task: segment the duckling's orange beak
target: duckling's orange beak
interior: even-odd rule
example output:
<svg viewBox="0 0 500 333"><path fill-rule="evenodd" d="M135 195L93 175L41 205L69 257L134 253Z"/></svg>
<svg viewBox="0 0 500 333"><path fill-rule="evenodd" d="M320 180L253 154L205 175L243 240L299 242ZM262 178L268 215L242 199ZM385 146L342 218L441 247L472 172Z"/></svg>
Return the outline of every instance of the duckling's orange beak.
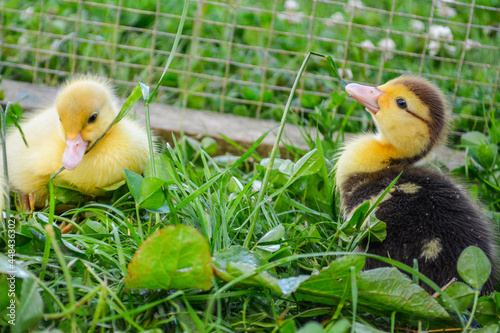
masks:
<svg viewBox="0 0 500 333"><path fill-rule="evenodd" d="M361 84L350 83L345 88L348 94L352 97L358 101L370 111L371 113L376 114L379 110L379 106L378 99L385 93L375 87L360 85Z"/></svg>
<svg viewBox="0 0 500 333"><path fill-rule="evenodd" d="M63 165L66 169L70 171L76 168L83 158L85 154L88 144L89 143L82 138L81 131L75 138L71 139L68 136L66 144L66 148L63 155L62 161Z"/></svg>

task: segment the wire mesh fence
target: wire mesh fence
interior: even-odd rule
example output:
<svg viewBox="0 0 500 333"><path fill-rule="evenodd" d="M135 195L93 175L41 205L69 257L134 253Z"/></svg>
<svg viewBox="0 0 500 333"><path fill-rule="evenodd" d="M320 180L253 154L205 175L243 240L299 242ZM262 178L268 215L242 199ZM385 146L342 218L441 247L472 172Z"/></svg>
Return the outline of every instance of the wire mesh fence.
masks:
<svg viewBox="0 0 500 333"><path fill-rule="evenodd" d="M391 0L351 0L341 1L319 0L191 0L189 12L178 53L162 86L158 102L184 107L230 113L259 118L280 118L294 79L307 51L332 54L345 80L378 84L404 73L417 73L432 80L446 92L456 115L455 127L457 131L485 129L485 116L499 117L497 109L500 105L499 82L500 30L499 26L500 4L499 0L429 1ZM124 95L138 80L153 85L160 77L180 20L182 0L161 1L104 0L100 1L2 0L0 19L0 73L6 78L55 85L75 73L94 73L112 78ZM318 58L311 61L303 78L294 104L295 110L309 113L329 99L340 87L324 60ZM360 110L351 117L359 122L351 130L365 129L370 118Z"/></svg>

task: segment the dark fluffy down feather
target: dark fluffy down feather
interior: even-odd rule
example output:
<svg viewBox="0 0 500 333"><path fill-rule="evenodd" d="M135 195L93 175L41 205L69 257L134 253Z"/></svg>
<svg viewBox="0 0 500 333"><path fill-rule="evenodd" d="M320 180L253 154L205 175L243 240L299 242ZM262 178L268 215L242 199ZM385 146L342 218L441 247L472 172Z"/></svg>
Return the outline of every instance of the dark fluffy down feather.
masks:
<svg viewBox="0 0 500 333"><path fill-rule="evenodd" d="M495 242L497 236L489 222L480 212L460 187L437 171L427 168L407 167L399 165L374 173L362 173L351 176L343 186L343 208L348 212L370 198L379 194L402 172L401 176L390 194L390 198L379 204L375 217L387 224L387 238L383 243L370 242L367 252L392 258L413 267L413 258L418 260L419 271L441 286L445 285L453 278L460 279L456 269L457 260L463 250L470 245L475 245L483 250L492 264L492 274L481 293L487 293L493 291L499 275ZM439 252L434 258L427 258L421 253L434 241L434 252ZM369 258L364 269L369 269L384 266L383 262ZM404 184L411 185L414 191L404 191ZM432 291L427 285L421 284L428 292Z"/></svg>

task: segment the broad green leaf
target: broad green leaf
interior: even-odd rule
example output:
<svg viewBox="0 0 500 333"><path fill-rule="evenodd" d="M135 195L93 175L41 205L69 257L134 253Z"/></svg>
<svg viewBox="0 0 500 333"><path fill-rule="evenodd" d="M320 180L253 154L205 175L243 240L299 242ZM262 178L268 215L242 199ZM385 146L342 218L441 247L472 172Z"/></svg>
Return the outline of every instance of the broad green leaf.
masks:
<svg viewBox="0 0 500 333"><path fill-rule="evenodd" d="M291 176L293 172L294 167L294 163L290 160L286 159L288 160L284 160L279 166L279 168L278 168L280 172L289 176Z"/></svg>
<svg viewBox="0 0 500 333"><path fill-rule="evenodd" d="M128 273L124 281L125 285L129 288L170 289L178 289L199 288L205 290L211 289L212 270L210 248L205 239L195 228L183 225L165 227L155 232L141 244L135 253L128 267Z"/></svg>
<svg viewBox="0 0 500 333"><path fill-rule="evenodd" d="M484 327L476 329L472 332L477 333L498 333L500 330L500 326L497 324L491 324L491 325Z"/></svg>
<svg viewBox="0 0 500 333"><path fill-rule="evenodd" d="M471 131L473 132L468 132L462 135L461 138L461 143L466 146L469 147L474 147L479 146L487 142L488 142L488 140L486 136L482 133L475 131Z"/></svg>
<svg viewBox="0 0 500 333"><path fill-rule="evenodd" d="M439 303L419 286L413 283L409 277L395 268L381 268L362 272L358 276L358 300L360 308L369 309L375 313L379 313L388 316L394 311L398 311L398 318L412 321L417 320L429 321L440 320L446 321L450 319L449 315Z"/></svg>
<svg viewBox="0 0 500 333"><path fill-rule="evenodd" d="M296 326L294 321L292 320L290 320L280 327L280 333L296 333Z"/></svg>
<svg viewBox="0 0 500 333"><path fill-rule="evenodd" d="M383 242L387 236L386 223L379 220L375 218L370 218L367 231L369 232L371 241Z"/></svg>
<svg viewBox="0 0 500 333"><path fill-rule="evenodd" d="M477 147L477 158L482 166L483 166L487 168L491 168L494 164L498 156L498 146L495 144L490 143L486 143Z"/></svg>
<svg viewBox="0 0 500 333"><path fill-rule="evenodd" d="M226 268L228 264L232 262L240 262L245 263L251 265L255 267L259 267L264 265L268 263L265 259L256 253L251 251L247 248L240 246L233 246L229 248L221 250L213 255L213 263L215 274L225 281L229 281L233 279L227 274Z"/></svg>
<svg viewBox="0 0 500 333"><path fill-rule="evenodd" d="M210 155L214 155L217 151L217 143L215 139L211 137L204 137L201 141L201 147L204 151Z"/></svg>
<svg viewBox="0 0 500 333"><path fill-rule="evenodd" d="M285 230L284 226L281 224L267 232L257 243L271 242L279 240L285 235ZM275 244L277 245L258 245L256 246L257 248L271 252L275 252L280 249L280 244Z"/></svg>
<svg viewBox="0 0 500 333"><path fill-rule="evenodd" d="M327 330L326 329L326 333L346 333L350 331L351 326L351 322L349 322L346 318L342 318L338 320Z"/></svg>
<svg viewBox="0 0 500 333"><path fill-rule="evenodd" d="M132 195L137 204L138 203L140 202L141 189L141 185L143 181L144 178L140 175L132 171L125 169L124 168L124 172L127 184Z"/></svg>
<svg viewBox="0 0 500 333"><path fill-rule="evenodd" d="M265 271L254 273L258 267L242 262L229 262L226 267L226 272L231 278L230 280L244 275L248 275L248 278L242 281L241 284L250 285L269 288L274 293L278 295L289 295L295 291L299 287L301 283L310 277L306 275L300 275L296 277L292 277L283 279L279 279L270 274L269 272Z"/></svg>
<svg viewBox="0 0 500 333"><path fill-rule="evenodd" d="M142 180L140 191L140 198L139 205L144 208L153 210L160 208L164 204L165 200L165 196L163 192L162 187L165 183L162 179L150 177L147 177Z"/></svg>
<svg viewBox="0 0 500 333"><path fill-rule="evenodd" d="M355 322L354 325L354 331L357 333L383 333L386 332L373 327L367 325L359 322Z"/></svg>
<svg viewBox="0 0 500 333"><path fill-rule="evenodd" d="M171 168L168 157L163 154L155 154L153 159L149 159L146 165L144 173L145 178L153 177L152 168L152 162L154 159L156 173L155 177L159 178L163 180L168 184L174 183L169 174L175 173Z"/></svg>
<svg viewBox="0 0 500 333"><path fill-rule="evenodd" d="M474 291L467 285L461 282L456 282L449 286L446 290L447 295L452 299L456 306L459 311L463 311L471 307L474 299ZM448 303L447 305L445 300L446 309L453 311L453 309Z"/></svg>
<svg viewBox="0 0 500 333"><path fill-rule="evenodd" d="M342 296L346 287L350 282L350 276L351 272L350 267L355 267L356 271L357 272L361 271L365 263L365 256L348 255L340 258L332 262L328 267L324 268L319 272L317 274L313 273L310 278L301 284L297 291L297 294L302 294L298 297L306 300L322 302L322 299L325 297L329 300L326 304L339 300Z"/></svg>
<svg viewBox="0 0 500 333"><path fill-rule="evenodd" d="M491 264L487 257L481 249L475 246L469 246L463 251L458 260L457 265L457 270L459 274L466 283L475 288L478 289L484 285L488 279L490 275L491 271Z"/></svg>
<svg viewBox="0 0 500 333"><path fill-rule="evenodd" d="M104 187L98 188L106 192L111 192L116 190L123 186L126 182L125 180L121 180L119 181L114 183L106 186Z"/></svg>
<svg viewBox="0 0 500 333"><path fill-rule="evenodd" d="M358 303L358 308L371 313L388 316L394 311L398 311L398 318L413 321L423 320L427 321L450 322L451 320L444 308L440 306L438 302L420 287L412 282L408 277L395 268L381 268L357 273ZM350 266L347 262L340 267L338 272L332 271L332 266L323 270L317 275L302 283L296 294L297 299L335 305L341 298L345 288L349 286L349 276ZM358 263L356 268L360 270L362 266ZM351 294L349 290L347 295Z"/></svg>
<svg viewBox="0 0 500 333"><path fill-rule="evenodd" d="M475 314L475 318L479 324L485 326L489 325L498 324L500 318L499 317L498 305L495 301L493 297L486 296L484 297L480 297L478 303L477 309Z"/></svg>
<svg viewBox="0 0 500 333"><path fill-rule="evenodd" d="M0 253L0 273L4 274L9 275L13 273L16 278L21 278L23 279L30 278L30 276L28 272L22 268L19 267L11 262L9 262L9 258L2 253L1 255Z"/></svg>
<svg viewBox="0 0 500 333"><path fill-rule="evenodd" d="M43 313L43 302L37 287L37 283L31 278L23 279L23 281L20 296L16 310L16 325L12 327L12 333L23 332L27 332L42 319Z"/></svg>
<svg viewBox="0 0 500 333"><path fill-rule="evenodd" d="M272 170L279 170L282 164L287 163L289 163L285 161L288 161L292 163L292 164L294 163L289 160L287 160L279 158L275 158L274 162L272 166ZM268 168L268 167L270 163L270 158L263 158L260 162L259 166L263 167L264 168Z"/></svg>
<svg viewBox="0 0 500 333"><path fill-rule="evenodd" d="M56 186L54 188L54 196L55 200L64 204L73 203L77 203L83 201L83 196L79 191L62 187Z"/></svg>
<svg viewBox="0 0 500 333"><path fill-rule="evenodd" d="M268 271L262 271L255 274L256 269L266 264L266 260L256 253L246 248L239 246L235 246L220 251L214 255L213 265L216 276L227 282L231 281L244 275L248 275L248 278L243 280L240 284L245 285L251 285L263 287L267 287L276 294L281 295L283 294L288 295L295 291L302 281L310 277L303 275L297 277L293 277L285 279L279 279L275 277Z"/></svg>
<svg viewBox="0 0 500 333"><path fill-rule="evenodd" d="M253 273L256 271L257 267L246 263L240 262L229 262L226 267L226 271L233 279L245 275L249 275L247 279L246 279L241 282L242 284L259 286L268 288L276 294L280 295L282 292L278 283L278 279L266 271L262 271L257 273Z"/></svg>
<svg viewBox="0 0 500 333"><path fill-rule="evenodd" d="M232 193L240 193L244 188L244 187L240 181L235 177L233 175L229 181L228 186L228 190Z"/></svg>
<svg viewBox="0 0 500 333"><path fill-rule="evenodd" d="M85 232L86 233L91 234L93 233L104 234L108 233L108 231L100 222L89 219L88 218L82 226L82 228Z"/></svg>
<svg viewBox="0 0 500 333"><path fill-rule="evenodd" d="M228 263L233 262L241 262L246 263L252 265L256 267L262 266L268 263L267 261L257 254L247 248L240 246L232 246L228 248L218 251L214 256L214 263L215 267L219 267L221 269L225 269Z"/></svg>
<svg viewBox="0 0 500 333"><path fill-rule="evenodd" d="M296 162L293 169L293 177L308 176L317 173L321 168L322 164L321 155L316 148L309 152Z"/></svg>

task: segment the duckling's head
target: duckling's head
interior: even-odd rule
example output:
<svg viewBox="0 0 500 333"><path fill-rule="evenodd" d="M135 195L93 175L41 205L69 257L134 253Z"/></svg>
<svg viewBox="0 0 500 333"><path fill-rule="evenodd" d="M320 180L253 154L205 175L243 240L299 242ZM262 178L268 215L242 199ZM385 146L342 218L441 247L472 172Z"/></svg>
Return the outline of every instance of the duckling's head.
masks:
<svg viewBox="0 0 500 333"><path fill-rule="evenodd" d="M370 111L379 131L378 140L382 143L392 145L398 152L398 156L391 162L413 162L422 158L434 147L446 137L449 114L447 110L445 98L442 93L436 86L424 79L412 76L402 76L377 87L373 87L356 84L350 84L346 86L346 91Z"/></svg>
<svg viewBox="0 0 500 333"><path fill-rule="evenodd" d="M68 82L62 89L56 99L55 105L60 119L60 133L62 137L66 142L66 148L62 160L64 167L68 170L74 170L82 160L86 151L105 131L117 114L116 102L116 98L112 89L105 79L88 76L74 79Z"/></svg>

